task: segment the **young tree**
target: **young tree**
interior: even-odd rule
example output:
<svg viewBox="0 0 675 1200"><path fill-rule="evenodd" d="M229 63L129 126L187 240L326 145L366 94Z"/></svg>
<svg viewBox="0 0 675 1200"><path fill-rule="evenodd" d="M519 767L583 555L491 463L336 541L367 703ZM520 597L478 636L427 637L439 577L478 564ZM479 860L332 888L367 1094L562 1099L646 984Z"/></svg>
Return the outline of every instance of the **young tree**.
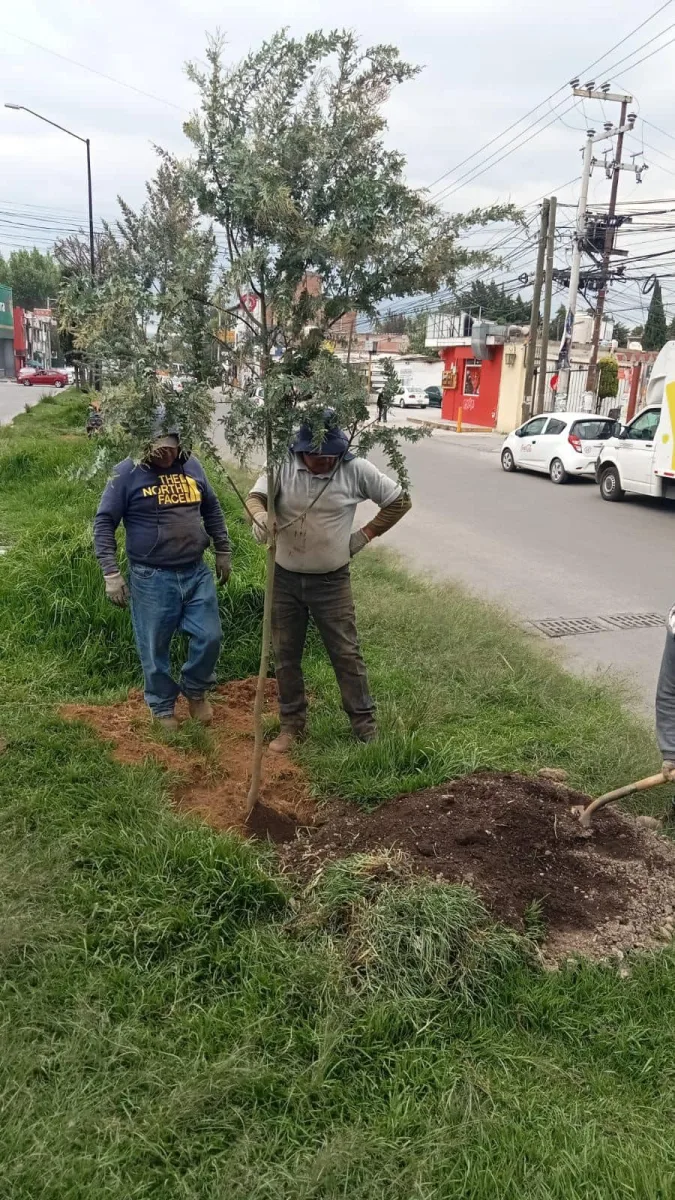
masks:
<svg viewBox="0 0 675 1200"><path fill-rule="evenodd" d="M257 446L265 447L268 481L267 577L261 662L255 712L256 745L249 805L256 803L262 748L261 710L268 665L275 541L274 501L276 473L287 453L300 404L320 443L324 409L331 408L362 454L379 439L393 466L405 479L403 459L392 429L358 431L367 414L364 382L322 347L342 315L355 310L376 320L382 301L454 286L459 269L486 261L486 253L467 249L458 239L465 228L514 215L510 206L450 216L405 184L403 156L385 147L383 106L393 87L417 74L393 46L379 45L362 51L350 32L317 32L295 40L283 30L229 70L223 66L221 40L208 43L206 69L191 64L187 72L200 91L201 109L184 127L196 150L191 177L199 208L223 228L229 257L221 287L238 313L239 335L231 366L237 382L225 431L230 444L244 456ZM264 405L259 409L249 396L259 378L263 379Z"/></svg>
<svg viewBox="0 0 675 1200"><path fill-rule="evenodd" d="M642 345L644 350L660 350L667 340L667 326L660 282L656 279L651 297L647 318L642 339Z"/></svg>

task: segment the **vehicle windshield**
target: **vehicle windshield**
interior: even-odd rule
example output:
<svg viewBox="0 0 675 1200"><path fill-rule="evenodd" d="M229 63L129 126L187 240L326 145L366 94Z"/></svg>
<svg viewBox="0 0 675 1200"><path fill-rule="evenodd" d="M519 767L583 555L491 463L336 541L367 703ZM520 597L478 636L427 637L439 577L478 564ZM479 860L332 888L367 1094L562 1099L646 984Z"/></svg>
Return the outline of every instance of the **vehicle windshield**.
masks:
<svg viewBox="0 0 675 1200"><path fill-rule="evenodd" d="M590 440L606 440L613 436L614 431L617 427L614 420L602 418L597 419L579 420L574 423L571 430L571 435L577 436L581 441Z"/></svg>

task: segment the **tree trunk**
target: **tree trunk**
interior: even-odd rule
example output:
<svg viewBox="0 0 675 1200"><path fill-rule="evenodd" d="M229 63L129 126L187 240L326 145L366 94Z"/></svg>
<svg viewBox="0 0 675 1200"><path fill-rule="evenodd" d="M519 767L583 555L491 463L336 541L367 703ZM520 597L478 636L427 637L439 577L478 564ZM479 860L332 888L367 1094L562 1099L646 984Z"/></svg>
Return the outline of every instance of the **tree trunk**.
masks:
<svg viewBox="0 0 675 1200"><path fill-rule="evenodd" d="M272 455L271 437L268 425L267 446L268 455L267 470L267 488L268 536L266 554L266 576L264 598L261 653L254 707L254 745L251 782L247 798L247 820L258 801L262 769L263 739L263 717L265 686L268 674L271 640L272 609L276 548L275 509L275 493L276 481L274 468L271 461Z"/></svg>

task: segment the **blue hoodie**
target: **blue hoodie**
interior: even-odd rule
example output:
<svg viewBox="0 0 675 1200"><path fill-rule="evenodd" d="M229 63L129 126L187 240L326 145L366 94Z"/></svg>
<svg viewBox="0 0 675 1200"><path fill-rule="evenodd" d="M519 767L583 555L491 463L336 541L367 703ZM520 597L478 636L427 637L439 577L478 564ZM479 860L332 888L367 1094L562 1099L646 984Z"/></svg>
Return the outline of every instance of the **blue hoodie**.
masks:
<svg viewBox="0 0 675 1200"><path fill-rule="evenodd" d="M127 557L131 563L162 568L180 568L198 563L211 539L217 552L229 552L229 540L222 509L199 461L193 456L180 456L170 468L156 468L127 458L116 466L102 496L94 522L95 552L105 575L117 571L115 530L122 520L125 528Z"/></svg>

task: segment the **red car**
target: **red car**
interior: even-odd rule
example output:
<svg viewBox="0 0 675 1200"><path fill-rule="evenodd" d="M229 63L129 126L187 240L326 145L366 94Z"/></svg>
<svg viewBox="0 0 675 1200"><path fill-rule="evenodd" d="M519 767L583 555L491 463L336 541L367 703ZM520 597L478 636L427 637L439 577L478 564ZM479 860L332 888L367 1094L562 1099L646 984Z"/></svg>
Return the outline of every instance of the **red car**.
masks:
<svg viewBox="0 0 675 1200"><path fill-rule="evenodd" d="M18 381L25 386L41 385L52 386L59 388L66 387L69 383L69 377L66 372L57 368L37 368L27 367L20 370L18 374Z"/></svg>

